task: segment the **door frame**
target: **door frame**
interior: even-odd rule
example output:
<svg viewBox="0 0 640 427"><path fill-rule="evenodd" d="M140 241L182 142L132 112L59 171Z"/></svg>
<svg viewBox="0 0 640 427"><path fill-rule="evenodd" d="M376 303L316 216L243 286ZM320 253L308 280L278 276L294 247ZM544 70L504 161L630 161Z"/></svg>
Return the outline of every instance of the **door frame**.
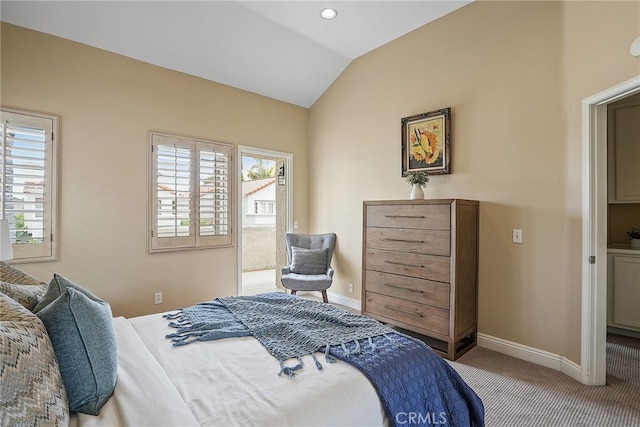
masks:
<svg viewBox="0 0 640 427"><path fill-rule="evenodd" d="M293 192L293 183L291 178L293 175L293 154L289 153L241 145L238 145L236 154L238 167L236 168L237 196L236 200L237 220L237 260L237 295L242 295L242 214L242 156L245 155L251 155L269 157L273 158L284 159L285 171L285 198L286 232L290 231L293 226L292 198Z"/></svg>
<svg viewBox="0 0 640 427"><path fill-rule="evenodd" d="M587 385L606 385L607 270L607 105L636 93L640 92L640 75L582 100L582 211L582 305L581 358L581 382Z"/></svg>

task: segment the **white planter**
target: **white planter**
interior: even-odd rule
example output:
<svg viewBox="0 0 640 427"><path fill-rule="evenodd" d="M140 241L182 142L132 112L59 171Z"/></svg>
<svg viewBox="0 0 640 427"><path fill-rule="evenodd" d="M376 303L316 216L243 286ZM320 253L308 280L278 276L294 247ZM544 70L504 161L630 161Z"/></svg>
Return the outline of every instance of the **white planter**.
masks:
<svg viewBox="0 0 640 427"><path fill-rule="evenodd" d="M412 190L410 194L410 199L412 200L416 200L416 199L420 200L424 199L424 193L421 185L417 184L413 184Z"/></svg>
<svg viewBox="0 0 640 427"><path fill-rule="evenodd" d="M634 249L640 249L640 239L632 239L630 240L631 248Z"/></svg>

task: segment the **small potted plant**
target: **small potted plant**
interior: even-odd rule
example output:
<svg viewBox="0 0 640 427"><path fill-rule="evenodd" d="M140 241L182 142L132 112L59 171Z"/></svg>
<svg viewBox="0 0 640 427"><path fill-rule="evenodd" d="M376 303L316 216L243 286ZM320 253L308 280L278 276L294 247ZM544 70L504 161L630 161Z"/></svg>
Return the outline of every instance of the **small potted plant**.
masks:
<svg viewBox="0 0 640 427"><path fill-rule="evenodd" d="M627 234L630 238L631 248L636 249L640 249L640 229L637 229L633 228L632 230L627 232Z"/></svg>
<svg viewBox="0 0 640 427"><path fill-rule="evenodd" d="M423 171L412 171L406 173L406 181L412 185L412 190L410 195L410 199L424 199L424 193L422 187L426 185L429 181L429 177L427 173Z"/></svg>

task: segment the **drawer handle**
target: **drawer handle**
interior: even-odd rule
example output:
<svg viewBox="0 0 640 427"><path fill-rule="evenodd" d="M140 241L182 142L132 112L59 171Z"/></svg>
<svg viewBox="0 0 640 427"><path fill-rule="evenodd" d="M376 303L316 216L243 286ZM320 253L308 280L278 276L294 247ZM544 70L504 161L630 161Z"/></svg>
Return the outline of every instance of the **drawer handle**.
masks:
<svg viewBox="0 0 640 427"><path fill-rule="evenodd" d="M417 267L424 268L424 266L422 265L418 265L410 264L399 262L385 260L386 263L396 265L411 267Z"/></svg>
<svg viewBox="0 0 640 427"><path fill-rule="evenodd" d="M388 304L385 304L385 308L390 310L409 315L417 317L422 317L424 316L420 313L418 313L410 311L406 311Z"/></svg>
<svg viewBox="0 0 640 427"><path fill-rule="evenodd" d="M418 216L406 215L385 215L386 218L401 218L418 219L422 219L426 218L426 217L422 215Z"/></svg>
<svg viewBox="0 0 640 427"><path fill-rule="evenodd" d="M392 284L390 283L385 283L385 286L398 289L405 290L416 293L424 293L424 291L420 290L412 289L404 287L404 286Z"/></svg>
<svg viewBox="0 0 640 427"><path fill-rule="evenodd" d="M425 241L419 240L400 239L386 238L384 239L387 241L399 242L412 243L425 243Z"/></svg>

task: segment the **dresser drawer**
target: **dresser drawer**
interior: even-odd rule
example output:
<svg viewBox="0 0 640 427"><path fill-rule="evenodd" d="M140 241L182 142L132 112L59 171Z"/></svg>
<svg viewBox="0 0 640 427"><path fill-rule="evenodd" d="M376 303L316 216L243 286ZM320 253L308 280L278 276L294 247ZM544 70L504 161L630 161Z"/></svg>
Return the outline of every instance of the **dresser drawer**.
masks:
<svg viewBox="0 0 640 427"><path fill-rule="evenodd" d="M415 277L449 283L450 279L450 258L442 256L407 253L370 249L366 249L366 260L365 269L372 270Z"/></svg>
<svg viewBox="0 0 640 427"><path fill-rule="evenodd" d="M419 205L375 205L367 206L367 226L372 227L383 227L440 230L450 230L451 226L450 221L450 204L443 204L425 205L421 204Z"/></svg>
<svg viewBox="0 0 640 427"><path fill-rule="evenodd" d="M450 240L450 231L446 230L399 229L391 228L366 227L366 243L368 248L391 250L397 251L436 255L449 256L451 251Z"/></svg>
<svg viewBox="0 0 640 427"><path fill-rule="evenodd" d="M366 310L374 314L438 333L444 335L448 335L449 331L449 310L429 306L414 302L375 293L371 292L366 292Z"/></svg>
<svg viewBox="0 0 640 427"><path fill-rule="evenodd" d="M379 294L390 296L444 309L449 309L450 305L450 285L446 283L438 282L416 278L384 273L370 270L366 270L365 274L366 286L366 290Z"/></svg>
<svg viewBox="0 0 640 427"><path fill-rule="evenodd" d="M363 202L362 307L364 314L392 325L429 337L429 342L436 351L453 361L477 344L478 222L479 202L473 200L451 199L432 199L427 200L380 200Z"/></svg>

